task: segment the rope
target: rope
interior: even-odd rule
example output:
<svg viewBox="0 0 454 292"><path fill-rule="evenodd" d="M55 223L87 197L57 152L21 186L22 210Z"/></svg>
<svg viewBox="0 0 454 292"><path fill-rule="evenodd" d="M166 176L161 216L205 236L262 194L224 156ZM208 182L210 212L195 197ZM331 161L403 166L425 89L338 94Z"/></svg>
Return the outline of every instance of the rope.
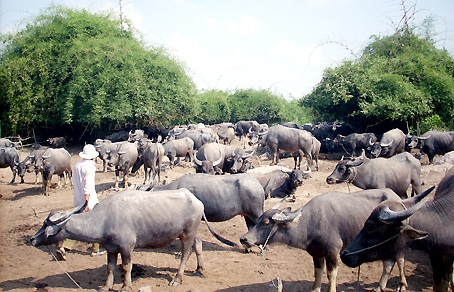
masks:
<svg viewBox="0 0 454 292"><path fill-rule="evenodd" d="M261 245L257 246L260 248L261 252L262 253L260 253L264 262L268 277L271 278L271 282L274 287L279 290L279 283L280 279L278 278L277 277L278 284L275 284L274 279L275 278L272 278L270 269L267 264L266 259L266 249L265 251L268 242L270 238L276 231L278 226L275 224L269 234L263 246Z"/></svg>
<svg viewBox="0 0 454 292"><path fill-rule="evenodd" d="M52 256L63 271L69 278L79 289L84 290L69 274L62 266L54 254L50 251L49 247L47 247L49 252Z"/></svg>

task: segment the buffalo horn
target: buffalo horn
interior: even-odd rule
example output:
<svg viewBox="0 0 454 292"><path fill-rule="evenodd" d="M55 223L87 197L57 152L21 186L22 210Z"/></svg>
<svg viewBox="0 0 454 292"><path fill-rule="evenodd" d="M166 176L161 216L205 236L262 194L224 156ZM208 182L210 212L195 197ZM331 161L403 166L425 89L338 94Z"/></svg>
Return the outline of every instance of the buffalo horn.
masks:
<svg viewBox="0 0 454 292"><path fill-rule="evenodd" d="M72 214L75 214L83 212L85 210L88 203L86 200L84 204L73 209L72 211L68 212L59 212L48 217L48 219L51 223L56 224L58 224L69 218Z"/></svg>
<svg viewBox="0 0 454 292"><path fill-rule="evenodd" d="M121 155L126 153L126 151L119 151L118 154Z"/></svg>
<svg viewBox="0 0 454 292"><path fill-rule="evenodd" d="M361 165L364 161L363 159L359 160L349 161L345 164L348 166L356 167L357 166Z"/></svg>
<svg viewBox="0 0 454 292"><path fill-rule="evenodd" d="M286 199L288 196L287 194L284 198L283 198L270 209L278 209Z"/></svg>
<svg viewBox="0 0 454 292"><path fill-rule="evenodd" d="M432 136L430 135L426 137L419 137L418 135L418 139L421 140L426 140Z"/></svg>
<svg viewBox="0 0 454 292"><path fill-rule="evenodd" d="M392 142L386 143L381 143L380 146L382 147L386 147L390 146L393 142L393 140L390 141Z"/></svg>
<svg viewBox="0 0 454 292"><path fill-rule="evenodd" d="M370 138L369 141L369 145L372 146L375 144L372 142L372 138Z"/></svg>
<svg viewBox="0 0 454 292"><path fill-rule="evenodd" d="M19 161L18 163L14 157L14 163L16 166L19 165Z"/></svg>
<svg viewBox="0 0 454 292"><path fill-rule="evenodd" d="M289 214L288 215L283 213L284 212L277 213L274 215L272 217L273 220L278 223L285 223L293 221L300 213L303 209L304 205L303 205L295 211Z"/></svg>
<svg viewBox="0 0 454 292"><path fill-rule="evenodd" d="M254 154L255 150L252 150L252 152L244 155L241 157L244 159L248 158Z"/></svg>
<svg viewBox="0 0 454 292"><path fill-rule="evenodd" d="M302 171L304 175L305 173L306 175L311 173L312 172L310 167L309 166L309 170L305 171Z"/></svg>
<svg viewBox="0 0 454 292"><path fill-rule="evenodd" d="M197 151L194 155L194 161L197 165L202 166L202 161L200 161L197 157Z"/></svg>
<svg viewBox="0 0 454 292"><path fill-rule="evenodd" d="M219 159L213 162L213 167L219 165L223 159L222 154L220 149L218 149L219 151L219 155L220 155Z"/></svg>
<svg viewBox="0 0 454 292"><path fill-rule="evenodd" d="M264 136L263 135L267 134L268 130L267 130L263 132L258 132L259 137L260 136Z"/></svg>
<svg viewBox="0 0 454 292"><path fill-rule="evenodd" d="M50 155L43 155L42 158L45 159L49 158L52 156Z"/></svg>
<svg viewBox="0 0 454 292"><path fill-rule="evenodd" d="M406 219L412 215L417 211L426 203L423 199L436 187L432 185L432 187L428 189L420 194L416 196L402 201L402 203L408 203L412 206L405 210L399 212L393 211L387 206L379 213L378 218L381 221L386 224L393 224L402 221Z"/></svg>

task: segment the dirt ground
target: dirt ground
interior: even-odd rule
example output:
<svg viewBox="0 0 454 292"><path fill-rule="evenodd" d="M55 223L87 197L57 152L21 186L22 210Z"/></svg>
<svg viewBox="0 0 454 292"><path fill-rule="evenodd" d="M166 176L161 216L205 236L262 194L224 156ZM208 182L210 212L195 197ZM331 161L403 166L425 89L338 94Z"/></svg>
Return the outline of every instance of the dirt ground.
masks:
<svg viewBox="0 0 454 292"><path fill-rule="evenodd" d="M29 239L41 226L43 221L52 210L72 210L73 191L70 187L59 190L54 188L48 197L42 196L42 186L33 184L35 173L26 173L24 184L19 184L20 179L16 179L16 183L9 184L12 177L10 168L0 169L0 215L1 223L0 245L0 291L94 291L104 284L106 277L106 256L90 257L89 248L92 244L78 242L72 251L68 252L68 262L57 262L52 256L55 252L56 246L34 248L29 243ZM133 276L134 292L148 285L152 291L221 291L225 292L248 291L255 292L276 291L277 277L283 280L283 291L311 291L314 276L312 259L307 252L286 246L278 245L271 246L266 256L260 255L258 249L245 255L241 250L223 245L212 236L203 221L199 230L199 236L203 241L203 249L205 260L205 268L204 277L191 276L196 267L195 255L192 255L188 263L182 285L175 287L168 287L169 283L178 270L179 262L177 256L180 251L179 240L167 248L151 250L136 249L132 259L138 270ZM321 193L331 191L352 192L358 190L355 186L345 184L329 185L325 182L326 177L331 173L341 155L326 156L321 155L319 171L314 171L304 184L296 190L296 202L284 204L295 209ZM337 280L337 291L369 291L376 287L382 271L381 263L376 262L362 265L358 283L358 269L351 269L341 263ZM417 251L412 251L407 258L406 271L409 291L431 291L431 270L428 256ZM248 231L243 218L238 216L228 221L220 223L211 223L212 228L223 236L239 243L239 237ZM423 190L438 183L452 164L423 166L421 176L424 184ZM102 164L98 164L98 170L96 180L98 196L102 200L112 194L115 176L113 171L105 173L99 172ZM168 167L168 161L165 157L163 179L169 182L187 173L195 172L194 168L178 166L171 171ZM394 290L398 283L397 267L393 272L388 284L387 292ZM121 274L119 270L115 272L114 289L120 289L122 284ZM253 162L256 168L269 165L270 161L265 158L258 158ZM77 154L83 146L70 148L73 164L80 159ZM265 209L272 207L280 199L272 198L265 201ZM281 165L293 168L293 158L286 158L281 161ZM130 183L141 184L143 177L130 177ZM326 292L328 280L324 274L322 290ZM28 154L25 150L20 153L23 160ZM243 145L239 141L235 140L233 145ZM52 182L57 183L55 175Z"/></svg>

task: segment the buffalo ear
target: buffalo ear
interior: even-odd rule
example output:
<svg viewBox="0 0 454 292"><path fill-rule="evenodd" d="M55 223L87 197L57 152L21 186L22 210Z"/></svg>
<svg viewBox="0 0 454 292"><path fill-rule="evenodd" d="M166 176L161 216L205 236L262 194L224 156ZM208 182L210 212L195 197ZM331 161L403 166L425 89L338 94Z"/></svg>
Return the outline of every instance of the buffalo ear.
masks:
<svg viewBox="0 0 454 292"><path fill-rule="evenodd" d="M409 225L406 225L399 231L403 234L412 240L418 240L426 238L429 234L429 233L424 231L418 230Z"/></svg>
<svg viewBox="0 0 454 292"><path fill-rule="evenodd" d="M281 210L282 213L287 214L291 212L291 207L287 207Z"/></svg>
<svg viewBox="0 0 454 292"><path fill-rule="evenodd" d="M56 235L60 230L59 225L50 225L49 227L48 225L45 231L46 233L46 237L53 236L51 235Z"/></svg>

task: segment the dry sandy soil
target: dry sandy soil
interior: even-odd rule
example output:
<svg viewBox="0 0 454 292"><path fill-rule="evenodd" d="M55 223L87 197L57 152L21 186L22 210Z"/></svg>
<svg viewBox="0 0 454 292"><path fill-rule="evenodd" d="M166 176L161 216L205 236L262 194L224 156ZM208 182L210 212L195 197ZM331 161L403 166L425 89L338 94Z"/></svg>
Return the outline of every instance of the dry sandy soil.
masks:
<svg viewBox="0 0 454 292"><path fill-rule="evenodd" d="M72 210L73 192L71 188L53 189L48 197L42 196L42 187L34 184L34 173L25 174L25 184L14 183L9 185L12 175L10 169L0 169L0 215L1 221L0 248L0 291L94 291L104 284L106 277L106 256L90 257L89 248L92 244L78 242L72 251L68 252L68 262L57 262L52 256L55 252L56 246L35 248L28 243L30 238L41 226L43 221L52 210ZM205 264L204 277L191 276L196 267L195 255L191 255L182 285L169 288L168 284L176 273L180 262L177 256L180 251L179 240L167 248L153 250L139 249L133 253L133 261L140 273L133 274L133 287L136 292L142 287L149 286L154 291L221 291L225 292L248 291L275 291L276 277L283 280L283 291L310 291L314 278L312 258L305 251L281 245L271 246L265 257L259 254L258 249L246 254L239 249L228 247L217 241L209 232L206 226L203 222L198 233L203 241ZM312 172L312 177L296 190L296 202L285 204L295 209L321 193L332 191L352 192L359 189L348 184L329 185L324 181L332 171L341 155L328 157L322 155L320 162L320 170ZM381 263L376 262L362 265L358 283L358 269L351 269L341 263L337 280L338 291L369 291L376 287L382 270ZM412 251L407 258L406 273L410 291L431 291L431 270L428 257L420 252ZM221 235L237 242L247 229L243 218L237 216L229 221L220 223L211 223L212 227ZM424 183L424 189L439 182L451 164L423 166L421 176ZM101 165L98 163L97 182L97 190L101 201L113 193L114 172L100 173ZM171 171L168 167L168 160L165 160L163 176L166 181L171 181L187 173L194 172L194 168L178 166ZM398 283L397 267L393 272L388 285L388 291L394 290ZM268 165L270 161L265 158L258 158L254 160L255 168ZM120 289L122 284L121 274L119 270L115 274L114 289ZM80 159L77 155L82 147L70 148L73 164ZM280 199L272 198L265 201L265 209L272 207ZM293 167L293 158L287 158L280 161L283 166ZM140 184L144 178L131 177L129 182ZM326 291L328 281L324 275L322 290ZM23 160L28 152L24 151L20 153ZM236 139L232 144L241 145ZM52 181L57 182L57 176Z"/></svg>

